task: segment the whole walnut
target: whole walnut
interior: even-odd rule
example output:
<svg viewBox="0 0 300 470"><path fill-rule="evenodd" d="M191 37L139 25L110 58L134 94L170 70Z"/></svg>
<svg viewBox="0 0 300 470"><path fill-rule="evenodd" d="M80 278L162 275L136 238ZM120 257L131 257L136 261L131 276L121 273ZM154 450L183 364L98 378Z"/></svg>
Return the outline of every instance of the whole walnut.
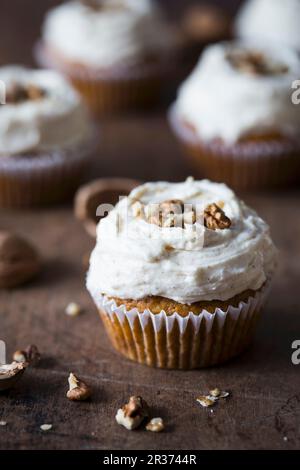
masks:
<svg viewBox="0 0 300 470"><path fill-rule="evenodd" d="M0 234L0 288L13 288L30 280L40 271L41 263L39 255L36 249L25 239L11 232L1 231Z"/></svg>

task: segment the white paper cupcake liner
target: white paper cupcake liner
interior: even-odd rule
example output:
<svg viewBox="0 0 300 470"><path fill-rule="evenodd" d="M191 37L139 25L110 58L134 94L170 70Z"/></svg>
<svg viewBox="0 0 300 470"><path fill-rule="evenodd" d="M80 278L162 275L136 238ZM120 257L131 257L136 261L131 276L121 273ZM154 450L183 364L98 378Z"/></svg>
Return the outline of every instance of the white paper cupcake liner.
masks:
<svg viewBox="0 0 300 470"><path fill-rule="evenodd" d="M109 336L115 348L128 358L151 366L167 368L189 369L209 366L224 362L239 353L248 346L253 337L255 326L269 290L270 282L267 282L262 288L246 301L241 301L238 306L229 306L226 311L218 308L212 313L204 310L198 315L191 312L185 317L177 313L167 315L165 311L155 314L148 309L141 313L135 308L127 311L125 305L117 306L114 300L111 300L104 296L92 293L93 298L98 308Z"/></svg>

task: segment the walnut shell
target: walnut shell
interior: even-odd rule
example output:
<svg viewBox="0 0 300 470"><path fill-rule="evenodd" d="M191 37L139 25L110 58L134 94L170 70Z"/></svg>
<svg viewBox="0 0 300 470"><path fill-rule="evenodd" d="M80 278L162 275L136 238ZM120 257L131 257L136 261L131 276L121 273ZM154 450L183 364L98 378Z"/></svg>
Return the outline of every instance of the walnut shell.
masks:
<svg viewBox="0 0 300 470"><path fill-rule="evenodd" d="M132 189L140 184L138 180L123 178L100 178L89 183L81 187L77 192L75 198L75 205L74 207L75 215L81 222L82 220L85 229L92 237L96 237L96 230L97 224L100 218L96 216L97 207L101 204L115 204L119 201L119 196L126 196L130 193Z"/></svg>
<svg viewBox="0 0 300 470"><path fill-rule="evenodd" d="M14 362L10 364L0 365L0 392L12 388L21 377L23 374L28 365L27 363L20 363Z"/></svg>
<svg viewBox="0 0 300 470"><path fill-rule="evenodd" d="M25 239L15 234L8 232L0 232L0 288L13 288L30 280L39 272L41 264L39 256L35 248Z"/></svg>

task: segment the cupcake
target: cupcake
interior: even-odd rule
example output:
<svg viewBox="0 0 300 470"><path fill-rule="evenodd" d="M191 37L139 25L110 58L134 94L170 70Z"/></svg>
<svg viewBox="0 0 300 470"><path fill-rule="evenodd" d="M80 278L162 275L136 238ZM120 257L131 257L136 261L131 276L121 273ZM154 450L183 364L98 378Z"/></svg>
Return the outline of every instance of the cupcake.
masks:
<svg viewBox="0 0 300 470"><path fill-rule="evenodd" d="M65 199L72 194L82 179L91 159L92 151L92 134L86 111L79 96L62 77L55 72L31 70L18 66L5 66L0 69L0 82L5 85L5 104L0 106L0 207L25 207L43 204L55 203Z"/></svg>
<svg viewBox="0 0 300 470"><path fill-rule="evenodd" d="M224 362L242 352L251 342L276 263L276 251L270 237L268 226L256 213L239 200L227 186L206 180L196 181L189 178L183 183L156 182L139 186L119 202L106 218L101 220L97 229L97 242L91 256L87 282L87 287L97 307L111 341L116 350L128 358L146 365L164 368L189 369L214 365Z"/></svg>
<svg viewBox="0 0 300 470"><path fill-rule="evenodd" d="M150 0L78 0L65 3L47 13L43 29L42 40L37 49L37 57L40 64L56 68L65 73L82 94L93 112L98 115L153 104L159 96L163 80L167 78L174 61L174 54L179 44L177 32L164 20L158 7Z"/></svg>
<svg viewBox="0 0 300 470"><path fill-rule="evenodd" d="M265 188L285 185L299 180L300 170L300 107L292 103L292 84L296 78L300 76L300 59L294 51L283 47L273 47L235 42L225 42L208 47L192 73L179 89L178 97L170 112L170 120L172 128L197 171L205 177L227 183L237 189Z"/></svg>
<svg viewBox="0 0 300 470"><path fill-rule="evenodd" d="M247 0L238 13L235 24L235 31L237 36L244 39L256 40L264 43L267 41L274 45L281 44L297 49L300 53L300 31L299 27L300 15L300 0Z"/></svg>

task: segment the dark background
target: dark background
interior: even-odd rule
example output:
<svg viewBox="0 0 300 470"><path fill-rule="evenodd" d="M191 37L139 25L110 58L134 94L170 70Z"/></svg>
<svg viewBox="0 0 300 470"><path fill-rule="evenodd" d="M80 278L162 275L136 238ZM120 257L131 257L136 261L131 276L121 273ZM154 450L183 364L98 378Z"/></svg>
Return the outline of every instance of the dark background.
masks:
<svg viewBox="0 0 300 470"><path fill-rule="evenodd" d="M82 259L92 249L94 242L74 218L71 205L34 211L0 211L0 227L20 232L36 244L44 258L44 268L40 277L30 285L18 288L12 292L0 291L0 338L6 340L9 355L31 343L37 343L44 359L37 368L28 370L16 388L0 395L0 420L7 420L7 426L0 428L0 448L21 449L237 449L295 449L300 447L300 367L291 363L291 343L300 337L300 302L299 298L300 250L299 190L285 192L242 195L270 224L273 237L280 251L279 266L270 298L253 347L240 357L221 367L204 370L186 372L157 370L141 366L119 357L112 349L97 316L95 308L85 288L85 270ZM97 163L92 176L120 175L150 179L184 179L190 172L168 127L164 110L155 110L147 114L138 114L107 120L100 126L101 140ZM50 0L0 0L0 63L32 63L31 49L39 34L40 23L46 10L57 2ZM129 432L117 425L114 418L116 411L133 394L141 394L149 403L155 415L164 417L166 432L158 435L143 431ZM69 403L65 397L68 375L72 370L92 386L94 393L90 403ZM213 412L201 408L194 399L215 386L231 392L231 399L219 403ZM79 302L84 312L77 318L68 318L63 311L70 301ZM169 13L175 16L190 2L169 0L161 2L169 8ZM52 423L53 429L45 434L39 429L42 423ZM222 1L233 9L240 1Z"/></svg>

